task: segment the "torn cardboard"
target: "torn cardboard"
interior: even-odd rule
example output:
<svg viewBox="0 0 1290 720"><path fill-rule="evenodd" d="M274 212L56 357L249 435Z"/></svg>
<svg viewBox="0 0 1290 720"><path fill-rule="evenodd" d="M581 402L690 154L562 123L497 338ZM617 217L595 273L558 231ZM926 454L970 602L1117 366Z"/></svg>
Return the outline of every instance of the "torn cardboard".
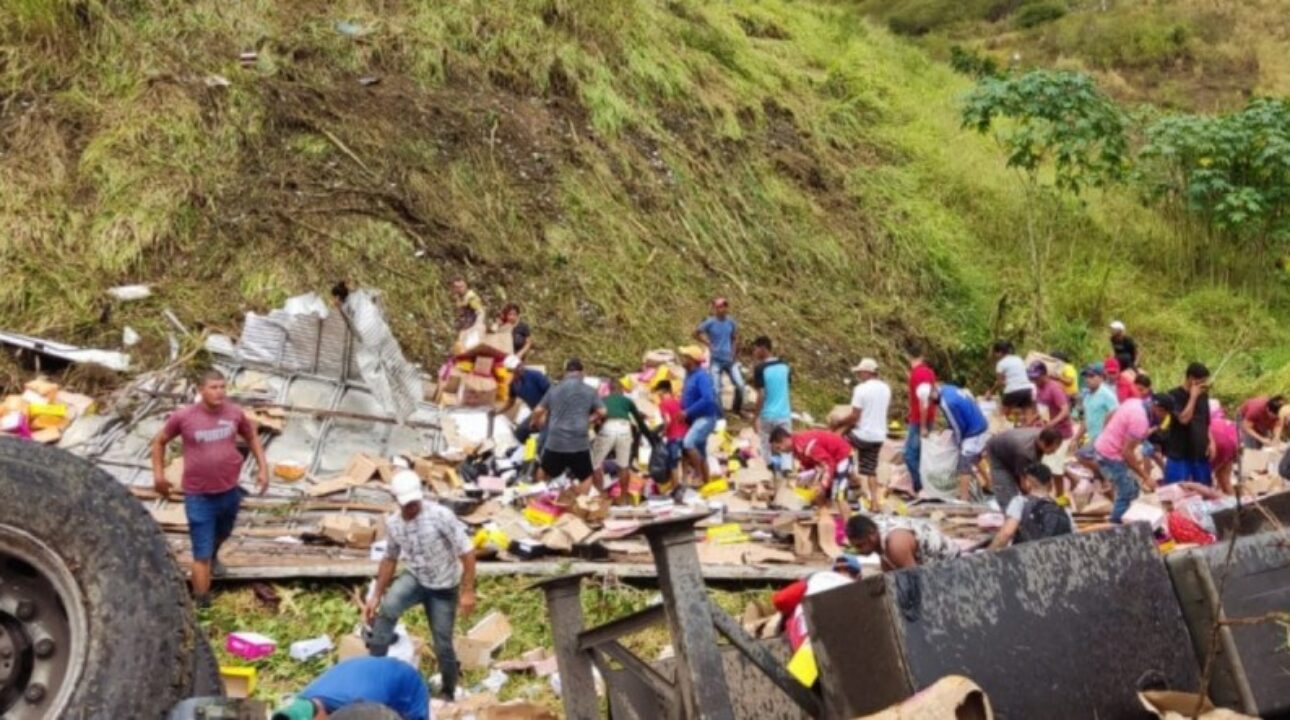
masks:
<svg viewBox="0 0 1290 720"><path fill-rule="evenodd" d="M335 543L358 549L368 549L376 537L377 529L375 521L370 516L346 514L328 514L322 518L320 532L323 536Z"/></svg>
<svg viewBox="0 0 1290 720"><path fill-rule="evenodd" d="M461 667L467 670L481 670L488 669L492 660L492 654L508 640L512 633L512 628L507 616L494 610L483 618L463 637L455 638L454 644Z"/></svg>

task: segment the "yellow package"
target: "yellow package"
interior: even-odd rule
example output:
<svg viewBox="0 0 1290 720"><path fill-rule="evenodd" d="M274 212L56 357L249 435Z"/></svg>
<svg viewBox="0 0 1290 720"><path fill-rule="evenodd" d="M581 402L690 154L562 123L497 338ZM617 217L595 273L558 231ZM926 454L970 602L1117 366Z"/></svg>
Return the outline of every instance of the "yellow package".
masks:
<svg viewBox="0 0 1290 720"><path fill-rule="evenodd" d="M788 673L808 688L814 685L819 675L811 644L807 641L794 653L787 666Z"/></svg>
<svg viewBox="0 0 1290 720"><path fill-rule="evenodd" d="M740 526L736 523L728 523L716 526L707 529L705 533L707 540L715 544L732 544L741 542L745 542L749 539Z"/></svg>
<svg viewBox="0 0 1290 720"><path fill-rule="evenodd" d="M28 413L30 417L47 416L62 418L67 416L68 412L68 408L65 404L57 403L33 403L28 406Z"/></svg>
<svg viewBox="0 0 1290 720"><path fill-rule="evenodd" d="M705 499L717 494L726 492L730 489L728 481L724 479L717 479L709 482L701 487L699 490L700 495Z"/></svg>
<svg viewBox="0 0 1290 720"><path fill-rule="evenodd" d="M536 435L531 435L525 442L523 453L523 460L526 462L534 461L537 457L537 441L538 439Z"/></svg>

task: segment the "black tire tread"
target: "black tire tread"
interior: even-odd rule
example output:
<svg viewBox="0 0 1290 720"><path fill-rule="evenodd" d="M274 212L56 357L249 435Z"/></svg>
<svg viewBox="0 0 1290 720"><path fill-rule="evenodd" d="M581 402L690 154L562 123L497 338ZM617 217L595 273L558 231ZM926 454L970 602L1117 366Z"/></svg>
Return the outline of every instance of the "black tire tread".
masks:
<svg viewBox="0 0 1290 720"><path fill-rule="evenodd" d="M22 529L43 540L61 555L82 589L90 635L87 662L65 717L74 720L163 717L170 706L191 694L196 669L199 634L185 582L159 528L142 505L114 478L85 460L61 450L8 438L0 438L0 522Z"/></svg>

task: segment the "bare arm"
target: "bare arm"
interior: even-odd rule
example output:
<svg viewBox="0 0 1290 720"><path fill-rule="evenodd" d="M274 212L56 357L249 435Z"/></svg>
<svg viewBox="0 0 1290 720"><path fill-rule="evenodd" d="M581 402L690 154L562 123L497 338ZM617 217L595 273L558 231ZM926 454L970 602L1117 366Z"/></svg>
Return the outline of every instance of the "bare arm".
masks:
<svg viewBox="0 0 1290 720"><path fill-rule="evenodd" d="M379 564L375 587L372 594L368 599L364 607L364 619L366 623L371 623L385 593L393 579L397 565L397 560L387 557Z"/></svg>
<svg viewBox="0 0 1290 720"><path fill-rule="evenodd" d="M706 334L700 329L696 329L693 334L693 338L700 343L706 347L710 347L710 342Z"/></svg>
<svg viewBox="0 0 1290 720"><path fill-rule="evenodd" d="M1019 527L1019 520L1012 518L1008 518L988 547L991 550L999 549L1008 546L1012 541Z"/></svg>
<svg viewBox="0 0 1290 720"><path fill-rule="evenodd" d="M257 491L261 496L268 490L268 465L261 439L253 424L248 432L244 432L244 436L250 446L251 451L257 463L258 470L257 475Z"/></svg>
<svg viewBox="0 0 1290 720"><path fill-rule="evenodd" d="M460 588L459 606L463 615L468 615L473 611L476 604L475 586L476 570L476 561L474 549L459 556L463 566L463 573Z"/></svg>
<svg viewBox="0 0 1290 720"><path fill-rule="evenodd" d="M1070 417L1070 404L1068 401L1061 411L1044 426L1047 428L1054 428L1061 423Z"/></svg>
<svg viewBox="0 0 1290 720"><path fill-rule="evenodd" d="M540 429L545 423L548 412L545 406L541 405L533 411L530 421L530 427L534 429Z"/></svg>
<svg viewBox="0 0 1290 720"><path fill-rule="evenodd" d="M843 434L855 427L859 424L861 417L862 410L853 406L849 415L835 422L830 425L830 430Z"/></svg>
<svg viewBox="0 0 1290 720"><path fill-rule="evenodd" d="M1122 453L1122 457L1131 470L1141 478L1144 488L1149 492L1155 491L1155 483L1151 480L1148 468L1144 466L1138 456L1137 449L1141 444L1141 440L1134 440L1130 439L1126 444Z"/></svg>
<svg viewBox="0 0 1290 720"><path fill-rule="evenodd" d="M165 477L165 448L169 441L162 429L153 439L151 443L151 462L154 480L154 488L156 492L164 497L169 495L171 488Z"/></svg>
<svg viewBox="0 0 1290 720"><path fill-rule="evenodd" d="M1253 422L1243 418L1242 421L1242 428L1246 434L1260 442L1263 445L1269 445L1274 444L1273 440L1258 433ZM1271 436L1276 437L1280 435L1280 421Z"/></svg>
<svg viewBox="0 0 1290 720"><path fill-rule="evenodd" d="M1180 423L1185 425L1189 424L1194 416L1197 402L1201 391L1198 385L1193 385L1189 390L1189 395L1187 403L1183 410L1179 414L1177 419Z"/></svg>

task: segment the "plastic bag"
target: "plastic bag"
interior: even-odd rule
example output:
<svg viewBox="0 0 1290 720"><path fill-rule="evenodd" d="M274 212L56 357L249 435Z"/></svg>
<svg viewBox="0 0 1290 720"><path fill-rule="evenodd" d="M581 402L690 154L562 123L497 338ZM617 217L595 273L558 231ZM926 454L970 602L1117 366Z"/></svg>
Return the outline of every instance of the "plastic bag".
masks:
<svg viewBox="0 0 1290 720"><path fill-rule="evenodd" d="M948 431L933 433L922 439L920 450L920 473L924 488L929 494L956 499L958 487L957 474L959 451L952 432Z"/></svg>

